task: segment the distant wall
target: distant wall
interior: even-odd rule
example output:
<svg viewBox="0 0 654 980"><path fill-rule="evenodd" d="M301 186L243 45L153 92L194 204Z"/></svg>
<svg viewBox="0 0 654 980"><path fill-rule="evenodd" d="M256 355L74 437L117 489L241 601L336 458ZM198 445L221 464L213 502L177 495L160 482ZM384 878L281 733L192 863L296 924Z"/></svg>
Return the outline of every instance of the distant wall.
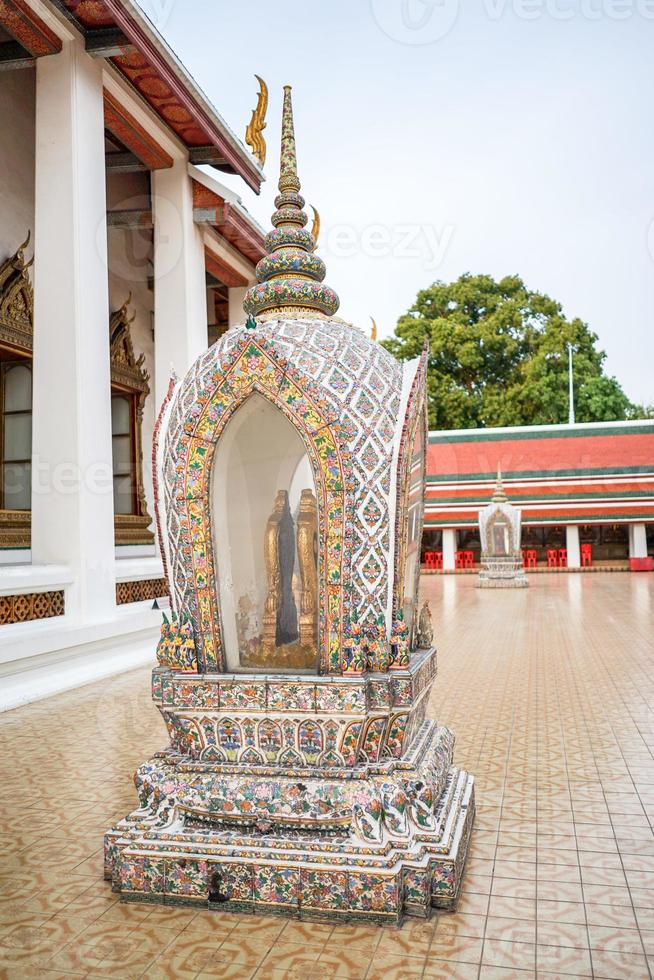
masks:
<svg viewBox="0 0 654 980"><path fill-rule="evenodd" d="M29 229L33 234L34 224L35 120L35 88L36 74L34 68L0 72L0 262L12 254L25 239Z"/></svg>

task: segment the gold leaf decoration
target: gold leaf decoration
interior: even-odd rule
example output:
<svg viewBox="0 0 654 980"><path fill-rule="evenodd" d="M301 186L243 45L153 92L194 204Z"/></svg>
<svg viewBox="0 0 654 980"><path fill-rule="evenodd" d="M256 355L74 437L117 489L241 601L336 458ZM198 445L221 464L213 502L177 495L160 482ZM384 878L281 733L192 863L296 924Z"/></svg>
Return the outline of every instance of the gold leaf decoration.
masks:
<svg viewBox="0 0 654 980"><path fill-rule="evenodd" d="M250 147L254 156L262 167L265 163L266 155L266 142L261 132L266 128L265 118L268 105L268 87L261 77L255 74L260 86L257 103L252 113L252 117L246 129L245 140Z"/></svg>
<svg viewBox="0 0 654 980"><path fill-rule="evenodd" d="M311 234L313 238L315 243L317 244L320 232L321 222L320 215L317 209L312 205L311 206L314 216L314 218L311 230Z"/></svg>

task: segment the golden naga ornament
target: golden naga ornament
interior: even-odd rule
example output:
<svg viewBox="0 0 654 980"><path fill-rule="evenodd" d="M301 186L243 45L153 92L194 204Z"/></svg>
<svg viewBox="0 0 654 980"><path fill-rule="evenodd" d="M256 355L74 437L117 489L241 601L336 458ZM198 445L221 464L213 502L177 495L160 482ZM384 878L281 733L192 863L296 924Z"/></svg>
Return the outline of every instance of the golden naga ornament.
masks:
<svg viewBox="0 0 654 980"><path fill-rule="evenodd" d="M317 246L318 239L320 232L321 222L320 215L318 211L312 204L311 206L314 216L314 218L311 230L311 234L314 241Z"/></svg>
<svg viewBox="0 0 654 980"><path fill-rule="evenodd" d="M24 252L29 244L31 235L28 230L27 238L18 248L15 253L0 264L0 340L20 350L31 351L33 344L33 291L28 271L35 258L26 260Z"/></svg>
<svg viewBox="0 0 654 980"><path fill-rule="evenodd" d="M371 341L377 341L378 330L376 322L374 318L370 315L371 325L372 323L371 332Z"/></svg>
<svg viewBox="0 0 654 980"><path fill-rule="evenodd" d="M256 264L256 282L247 290L243 305L244 311L258 319L263 316L278 318L289 308L294 312L301 312L304 318L331 317L339 308L339 300L334 290L323 282L326 272L325 263L315 254L316 244L311 232L306 229L307 215L304 210L305 201L300 192L301 184L298 176L296 146L293 117L291 87L287 85L284 89L280 162L279 193L275 199L275 210L272 216L273 230L266 235L265 245L267 254Z"/></svg>
<svg viewBox="0 0 654 980"><path fill-rule="evenodd" d="M261 77L255 74L260 86L257 103L252 113L252 117L246 129L245 138L246 143L250 146L253 154L261 166L265 165L266 153L266 142L261 132L266 128L265 118L268 105L268 87Z"/></svg>

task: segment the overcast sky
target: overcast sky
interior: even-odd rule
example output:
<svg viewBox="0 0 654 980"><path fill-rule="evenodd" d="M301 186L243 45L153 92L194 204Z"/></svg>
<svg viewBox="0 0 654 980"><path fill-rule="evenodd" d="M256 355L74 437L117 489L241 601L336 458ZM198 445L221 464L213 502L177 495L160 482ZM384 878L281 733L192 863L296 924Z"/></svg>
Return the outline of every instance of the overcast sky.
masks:
<svg viewBox="0 0 654 980"><path fill-rule="evenodd" d="M566 314L588 320L608 355L607 367L634 401L654 402L654 56L654 0L312 0L140 0L142 6L236 134L242 138L257 96L256 71L269 85L267 182L258 198L237 178L217 177L239 191L247 208L268 229L278 170L282 84L292 84L302 193L323 217L319 252L328 264L327 281L341 296L341 316L367 329L372 314L386 336L420 290L436 279L452 280L462 273L519 274L529 286L562 301Z"/></svg>

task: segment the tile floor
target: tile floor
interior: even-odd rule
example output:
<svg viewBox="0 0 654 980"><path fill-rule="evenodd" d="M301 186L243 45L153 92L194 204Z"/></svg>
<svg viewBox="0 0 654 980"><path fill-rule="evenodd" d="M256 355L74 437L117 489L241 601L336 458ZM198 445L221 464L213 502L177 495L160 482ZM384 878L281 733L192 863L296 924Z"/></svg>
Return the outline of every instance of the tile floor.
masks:
<svg viewBox="0 0 654 980"><path fill-rule="evenodd" d="M428 923L410 919L402 930L343 926L119 904L102 878L101 845L103 831L136 804L130 778L135 767L165 742L164 727L149 698L148 671L142 670L1 715L0 892L0 978L67 977L238 978L316 980L337 977L395 980L418 977L499 980L580 976L632 980L650 976L654 951L654 575L538 576L527 591L477 591L471 577L429 577L423 587L432 600L441 667L431 700L431 713L457 732L457 761L477 775L478 816L464 890L457 913L435 915Z"/></svg>

